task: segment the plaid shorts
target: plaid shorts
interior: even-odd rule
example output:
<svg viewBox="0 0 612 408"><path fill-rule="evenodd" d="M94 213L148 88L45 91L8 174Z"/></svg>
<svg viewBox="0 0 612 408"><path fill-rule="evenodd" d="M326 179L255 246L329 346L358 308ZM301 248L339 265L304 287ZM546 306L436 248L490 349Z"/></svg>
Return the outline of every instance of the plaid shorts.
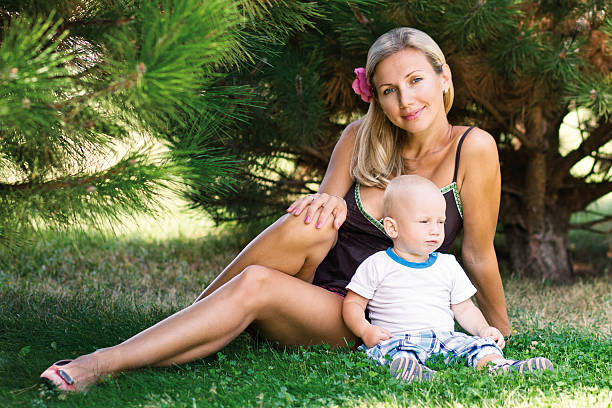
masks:
<svg viewBox="0 0 612 408"><path fill-rule="evenodd" d="M503 357L503 353L492 339L466 335L462 332L425 330L427 331L411 332L390 338L370 348L363 345L358 348L365 351L367 355L381 365L389 364L394 358L405 357L415 358L422 364L432 355L442 354L446 365L454 362L460 358L465 357L469 366L475 367L479 360L483 357L490 354L497 354Z"/></svg>

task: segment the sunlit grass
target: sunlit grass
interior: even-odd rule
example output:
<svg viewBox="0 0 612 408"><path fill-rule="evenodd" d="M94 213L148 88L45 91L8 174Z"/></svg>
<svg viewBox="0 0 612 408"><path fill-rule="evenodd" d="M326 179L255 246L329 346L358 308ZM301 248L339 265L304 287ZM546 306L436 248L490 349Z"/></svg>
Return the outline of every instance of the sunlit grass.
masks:
<svg viewBox="0 0 612 408"><path fill-rule="evenodd" d="M546 354L555 363L556 372L530 376L492 377L460 365L448 367L432 366L438 373L438 381L426 384L402 384L390 378L386 369L374 365L361 354L345 349L333 350L323 346L306 349L277 350L271 344L242 335L219 353L192 363L166 369L144 369L121 375L81 395L67 395L41 387L37 375L53 361L74 356L118 343L191 303L204 287L233 259L243 246L245 238L231 229L216 229L200 214L183 210L185 204L174 198L167 203L172 208L158 217L142 217L115 233L90 231L85 234L44 232L33 248L11 255L0 271L0 406L15 407L112 407L302 406L377 407L576 407L580 406L609 407L612 385L609 374L612 369L612 280L608 274L581 279L569 286L554 286L508 276L504 278L508 308L515 333L506 349L508 357L523 358Z"/></svg>
<svg viewBox="0 0 612 408"><path fill-rule="evenodd" d="M509 314L514 329L521 331L527 328L534 330L542 329L553 325L559 328L572 328L588 330L597 335L601 334L605 336L612 336L612 280L609 276L594 279L582 280L568 286L554 286L542 284L528 279L509 278L504 283Z"/></svg>

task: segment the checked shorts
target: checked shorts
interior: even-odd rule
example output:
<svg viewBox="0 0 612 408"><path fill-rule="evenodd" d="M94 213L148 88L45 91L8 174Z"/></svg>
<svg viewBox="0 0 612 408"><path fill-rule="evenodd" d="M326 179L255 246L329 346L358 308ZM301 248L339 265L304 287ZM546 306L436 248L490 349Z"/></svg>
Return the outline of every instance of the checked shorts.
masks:
<svg viewBox="0 0 612 408"><path fill-rule="evenodd" d="M490 354L497 354L503 357L503 353L492 339L466 335L462 332L425 330L427 331L409 332L386 340L370 348L362 345L358 348L366 352L367 356L375 360L378 364L383 365L389 364L395 358L403 357L416 358L422 365L430 356L442 354L446 365L452 363L465 356L468 365L475 368L479 360L483 357Z"/></svg>

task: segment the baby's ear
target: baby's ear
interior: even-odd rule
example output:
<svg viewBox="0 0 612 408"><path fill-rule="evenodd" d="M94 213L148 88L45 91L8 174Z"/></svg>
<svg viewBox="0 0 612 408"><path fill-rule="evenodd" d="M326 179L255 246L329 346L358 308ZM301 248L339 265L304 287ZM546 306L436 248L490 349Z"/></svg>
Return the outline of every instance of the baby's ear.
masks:
<svg viewBox="0 0 612 408"><path fill-rule="evenodd" d="M383 220L383 225L386 233L390 238L395 239L398 235L397 221L390 217L385 217Z"/></svg>

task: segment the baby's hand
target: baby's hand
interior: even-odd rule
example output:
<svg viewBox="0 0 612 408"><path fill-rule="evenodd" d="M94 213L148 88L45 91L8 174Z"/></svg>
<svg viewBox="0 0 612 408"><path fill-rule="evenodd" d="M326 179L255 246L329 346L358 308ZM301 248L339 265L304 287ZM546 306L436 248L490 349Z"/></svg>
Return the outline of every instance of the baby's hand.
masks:
<svg viewBox="0 0 612 408"><path fill-rule="evenodd" d="M505 346L505 341L503 336L497 328L489 326L486 326L479 330L478 336L483 338L487 337L490 338L496 342L497 346L502 350Z"/></svg>
<svg viewBox="0 0 612 408"><path fill-rule="evenodd" d="M382 341L386 340L392 337L391 333L387 330L381 327L370 324L365 330L362 336L362 339L365 345L369 348L374 346Z"/></svg>

